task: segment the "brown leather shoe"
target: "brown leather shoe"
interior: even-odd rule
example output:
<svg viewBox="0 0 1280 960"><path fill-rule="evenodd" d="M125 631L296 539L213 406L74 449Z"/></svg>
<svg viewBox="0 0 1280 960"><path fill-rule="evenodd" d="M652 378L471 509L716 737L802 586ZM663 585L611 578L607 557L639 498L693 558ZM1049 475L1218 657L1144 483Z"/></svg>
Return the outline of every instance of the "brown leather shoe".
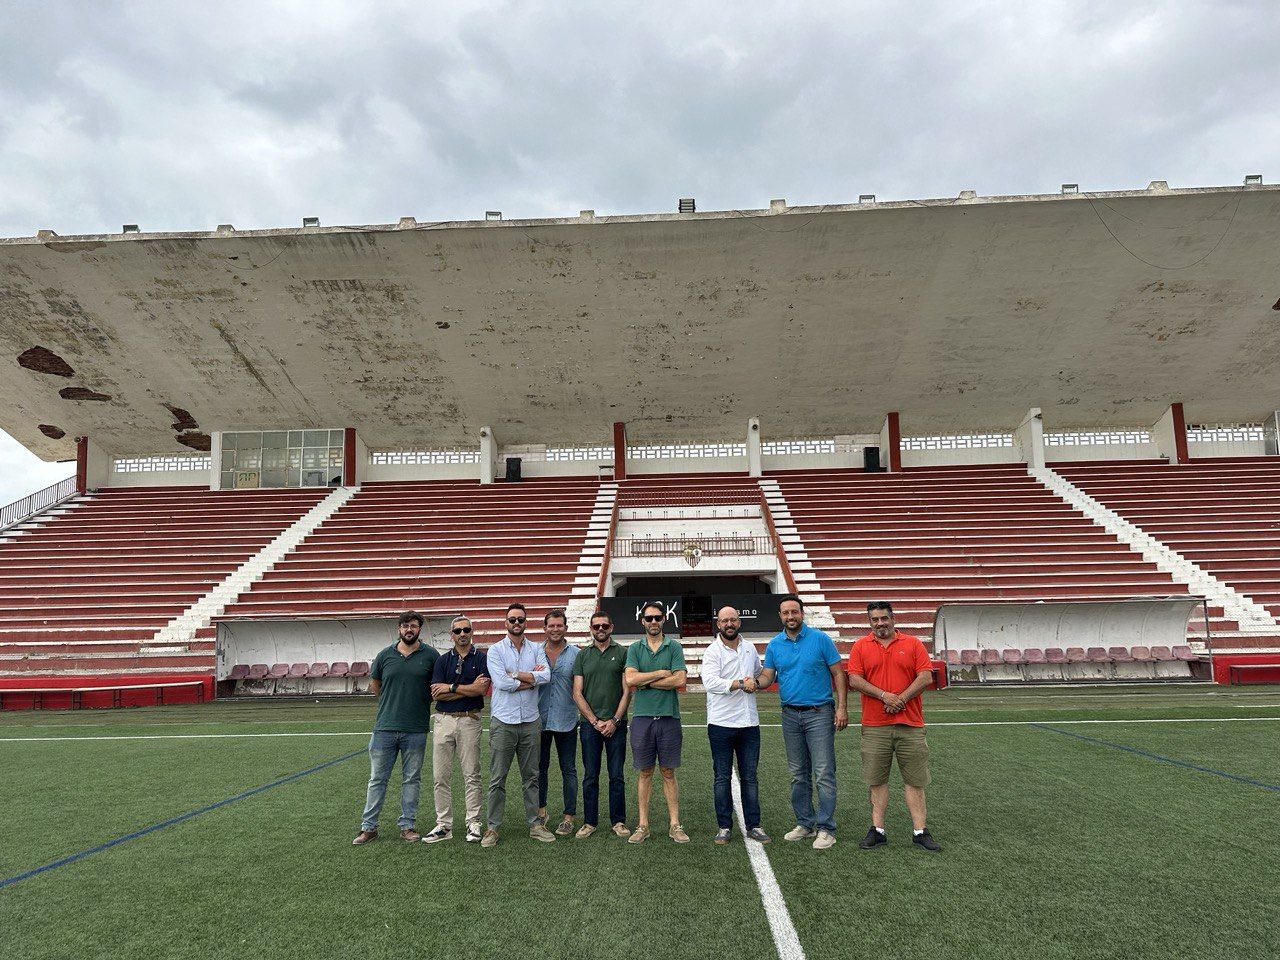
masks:
<svg viewBox="0 0 1280 960"><path fill-rule="evenodd" d="M352 840L353 845L363 845L373 841L377 838L378 834L376 830L373 831L361 830L357 836Z"/></svg>
<svg viewBox="0 0 1280 960"><path fill-rule="evenodd" d="M419 831L413 828L408 828L400 831L400 836L403 841L416 843L421 841L422 837Z"/></svg>

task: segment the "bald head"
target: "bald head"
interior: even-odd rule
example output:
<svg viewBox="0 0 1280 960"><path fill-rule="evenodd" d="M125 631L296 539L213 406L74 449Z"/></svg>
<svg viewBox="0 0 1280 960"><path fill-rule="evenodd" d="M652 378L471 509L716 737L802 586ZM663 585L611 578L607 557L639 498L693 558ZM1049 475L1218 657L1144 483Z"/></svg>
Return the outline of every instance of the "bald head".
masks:
<svg viewBox="0 0 1280 960"><path fill-rule="evenodd" d="M739 612L735 607L725 605L717 613L717 628L722 639L729 642L736 642L740 633L741 625Z"/></svg>

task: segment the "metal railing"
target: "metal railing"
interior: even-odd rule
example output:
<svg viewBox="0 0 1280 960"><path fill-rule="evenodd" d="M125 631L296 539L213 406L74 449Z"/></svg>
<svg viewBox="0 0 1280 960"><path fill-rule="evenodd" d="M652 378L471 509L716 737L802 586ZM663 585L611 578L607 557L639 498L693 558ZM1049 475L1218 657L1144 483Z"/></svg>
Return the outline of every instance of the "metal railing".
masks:
<svg viewBox="0 0 1280 960"><path fill-rule="evenodd" d="M76 494L76 477L73 475L61 481L0 508L0 530L8 528L68 499Z"/></svg>
<svg viewBox="0 0 1280 960"><path fill-rule="evenodd" d="M698 551L698 556L773 556L776 552L774 538L767 536L702 536L695 534L689 536L621 538L613 542L612 557L621 558L687 557L692 549Z"/></svg>

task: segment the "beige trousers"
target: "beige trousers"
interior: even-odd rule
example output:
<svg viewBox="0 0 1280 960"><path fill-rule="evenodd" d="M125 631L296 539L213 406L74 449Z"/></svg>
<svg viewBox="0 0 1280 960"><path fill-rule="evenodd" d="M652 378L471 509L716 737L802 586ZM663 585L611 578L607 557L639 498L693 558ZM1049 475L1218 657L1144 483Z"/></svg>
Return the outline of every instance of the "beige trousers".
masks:
<svg viewBox="0 0 1280 960"><path fill-rule="evenodd" d="M481 721L479 716L452 715L445 713L435 713L433 717L433 762L434 802L437 826L452 829L452 781L455 756L460 765L465 787L466 817L464 824L481 822L482 784L480 761Z"/></svg>

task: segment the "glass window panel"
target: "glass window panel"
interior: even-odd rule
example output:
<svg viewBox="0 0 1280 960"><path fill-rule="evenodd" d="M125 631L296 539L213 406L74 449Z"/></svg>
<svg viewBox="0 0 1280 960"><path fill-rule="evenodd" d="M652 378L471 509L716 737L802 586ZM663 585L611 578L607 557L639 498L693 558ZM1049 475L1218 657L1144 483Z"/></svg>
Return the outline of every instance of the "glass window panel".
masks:
<svg viewBox="0 0 1280 960"><path fill-rule="evenodd" d="M296 472L300 471L302 466L303 452L301 449L290 449L288 452L288 465L290 469Z"/></svg>
<svg viewBox="0 0 1280 960"><path fill-rule="evenodd" d="M262 465L264 470L283 470L288 462L288 452L283 449L264 449L262 456Z"/></svg>
<svg viewBox="0 0 1280 960"><path fill-rule="evenodd" d="M234 449L228 449L224 448L221 457L221 469L225 471L234 469L235 463L235 458L236 454Z"/></svg>
<svg viewBox="0 0 1280 960"><path fill-rule="evenodd" d="M322 448L308 447L303 450L302 465L304 471L318 469L323 467L326 450Z"/></svg>
<svg viewBox="0 0 1280 960"><path fill-rule="evenodd" d="M304 432L304 446L328 446L328 432L321 430L309 430Z"/></svg>
<svg viewBox="0 0 1280 960"><path fill-rule="evenodd" d="M339 447L337 448L330 448L328 464L332 467L342 468L343 463L343 449Z"/></svg>
<svg viewBox="0 0 1280 960"><path fill-rule="evenodd" d="M263 471L262 478L262 485L265 487L283 487L285 484L285 479L286 471L282 468L277 469L268 469Z"/></svg>
<svg viewBox="0 0 1280 960"><path fill-rule="evenodd" d="M327 472L324 470L304 470L302 476L302 486L318 486L322 487L327 485Z"/></svg>
<svg viewBox="0 0 1280 960"><path fill-rule="evenodd" d="M329 445L342 447L344 444L344 430L339 429L329 431Z"/></svg>
<svg viewBox="0 0 1280 960"><path fill-rule="evenodd" d="M220 481L221 489L234 489L235 476L234 471L226 470L228 471L222 471Z"/></svg>
<svg viewBox="0 0 1280 960"><path fill-rule="evenodd" d="M262 445L264 449L270 449L283 448L287 446L287 432L283 431L274 431L270 432L264 432L262 436Z"/></svg>
<svg viewBox="0 0 1280 960"><path fill-rule="evenodd" d="M303 431L297 430L292 430L288 432L288 447L299 447L303 445Z"/></svg>

